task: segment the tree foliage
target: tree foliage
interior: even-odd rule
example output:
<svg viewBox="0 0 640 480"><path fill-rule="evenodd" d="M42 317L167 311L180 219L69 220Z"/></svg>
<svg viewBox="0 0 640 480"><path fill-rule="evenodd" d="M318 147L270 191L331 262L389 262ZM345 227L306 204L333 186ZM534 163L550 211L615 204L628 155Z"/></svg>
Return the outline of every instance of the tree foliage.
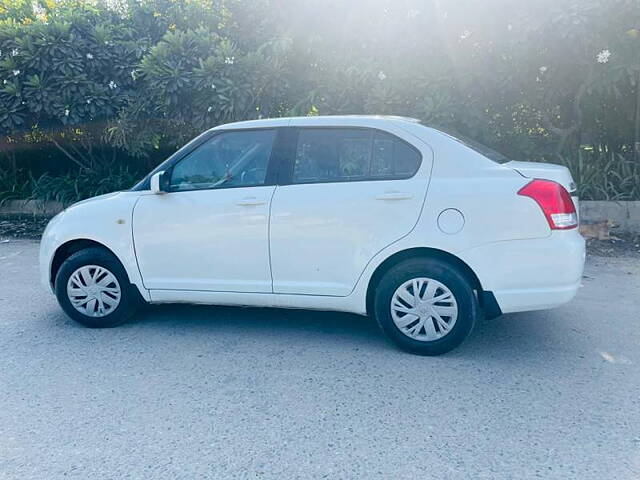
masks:
<svg viewBox="0 0 640 480"><path fill-rule="evenodd" d="M67 169L96 170L115 158L134 169L156 161L194 135L219 123L267 116L356 113L389 114L413 116L432 125L454 129L519 159L563 161L576 170L590 159L627 176L618 185L584 190L594 197L637 195L638 177L632 154L640 123L638 84L640 77L640 13L637 0L499 0L446 2L439 0L123 0L0 0L0 147L13 165L27 144L53 149Z"/></svg>

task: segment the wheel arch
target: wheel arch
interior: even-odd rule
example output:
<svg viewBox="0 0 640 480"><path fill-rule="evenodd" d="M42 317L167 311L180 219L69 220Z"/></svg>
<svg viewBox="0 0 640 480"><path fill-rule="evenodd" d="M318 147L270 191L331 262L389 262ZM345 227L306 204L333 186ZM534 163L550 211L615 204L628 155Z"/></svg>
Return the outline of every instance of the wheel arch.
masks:
<svg viewBox="0 0 640 480"><path fill-rule="evenodd" d="M367 287L366 298L366 306L367 314L371 315L373 311L373 303L375 290L383 275L392 267L405 260L419 257L440 259L456 267L471 283L472 287L477 293L481 308L485 311L485 317L493 318L501 314L499 307L495 301L491 292L484 291L480 281L476 274L469 265L458 257L446 251L434 248L426 247L416 247L397 252L385 259L375 270L371 276Z"/></svg>
<svg viewBox="0 0 640 480"><path fill-rule="evenodd" d="M88 248L100 248L107 251L122 263L118 258L118 257L110 248L103 244L94 240L83 238L78 239L74 239L66 242L57 247L53 256L50 267L49 276L49 282L53 285L58 272L65 260L75 253Z"/></svg>

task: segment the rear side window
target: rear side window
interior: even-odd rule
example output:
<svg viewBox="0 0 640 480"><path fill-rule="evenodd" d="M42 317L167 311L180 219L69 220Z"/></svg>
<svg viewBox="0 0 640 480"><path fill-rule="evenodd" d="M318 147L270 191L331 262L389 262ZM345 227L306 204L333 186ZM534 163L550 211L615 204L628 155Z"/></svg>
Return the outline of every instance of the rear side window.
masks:
<svg viewBox="0 0 640 480"><path fill-rule="evenodd" d="M301 128L299 132L296 148L293 176L293 183L310 183L397 179L409 178L415 174L420 166L421 156L416 149L393 135L371 129Z"/></svg>

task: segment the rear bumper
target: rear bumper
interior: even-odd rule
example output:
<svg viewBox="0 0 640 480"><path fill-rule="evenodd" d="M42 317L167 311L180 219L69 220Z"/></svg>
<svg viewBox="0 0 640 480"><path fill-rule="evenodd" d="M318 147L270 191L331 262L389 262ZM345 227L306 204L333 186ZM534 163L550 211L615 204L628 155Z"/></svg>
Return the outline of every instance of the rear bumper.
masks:
<svg viewBox="0 0 640 480"><path fill-rule="evenodd" d="M580 287L585 258L585 241L576 229L568 231L555 231L547 238L496 242L471 249L459 254L460 258L466 262L477 275L484 290L492 292L500 309L504 313L552 308L570 301L575 295Z"/></svg>
<svg viewBox="0 0 640 480"><path fill-rule="evenodd" d="M554 308L568 302L574 298L580 285L580 282L569 285L544 289L543 288L535 289L507 289L494 292L494 294L502 312L503 313L526 311L539 310Z"/></svg>

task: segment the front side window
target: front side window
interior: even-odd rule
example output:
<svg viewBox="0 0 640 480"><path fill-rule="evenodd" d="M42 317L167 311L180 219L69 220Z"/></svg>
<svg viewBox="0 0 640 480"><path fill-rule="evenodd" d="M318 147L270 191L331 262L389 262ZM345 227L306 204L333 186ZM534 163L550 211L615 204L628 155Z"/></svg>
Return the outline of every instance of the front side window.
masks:
<svg viewBox="0 0 640 480"><path fill-rule="evenodd" d="M248 130L242 131L224 132L214 136L177 163L172 170L170 188L173 191L254 186L265 185L267 169L275 137L275 130Z"/></svg>
<svg viewBox="0 0 640 480"><path fill-rule="evenodd" d="M405 142L390 134L370 129L304 128L299 130L293 174L293 183L308 183L353 181L409 178L417 172L421 158L419 152Z"/></svg>

